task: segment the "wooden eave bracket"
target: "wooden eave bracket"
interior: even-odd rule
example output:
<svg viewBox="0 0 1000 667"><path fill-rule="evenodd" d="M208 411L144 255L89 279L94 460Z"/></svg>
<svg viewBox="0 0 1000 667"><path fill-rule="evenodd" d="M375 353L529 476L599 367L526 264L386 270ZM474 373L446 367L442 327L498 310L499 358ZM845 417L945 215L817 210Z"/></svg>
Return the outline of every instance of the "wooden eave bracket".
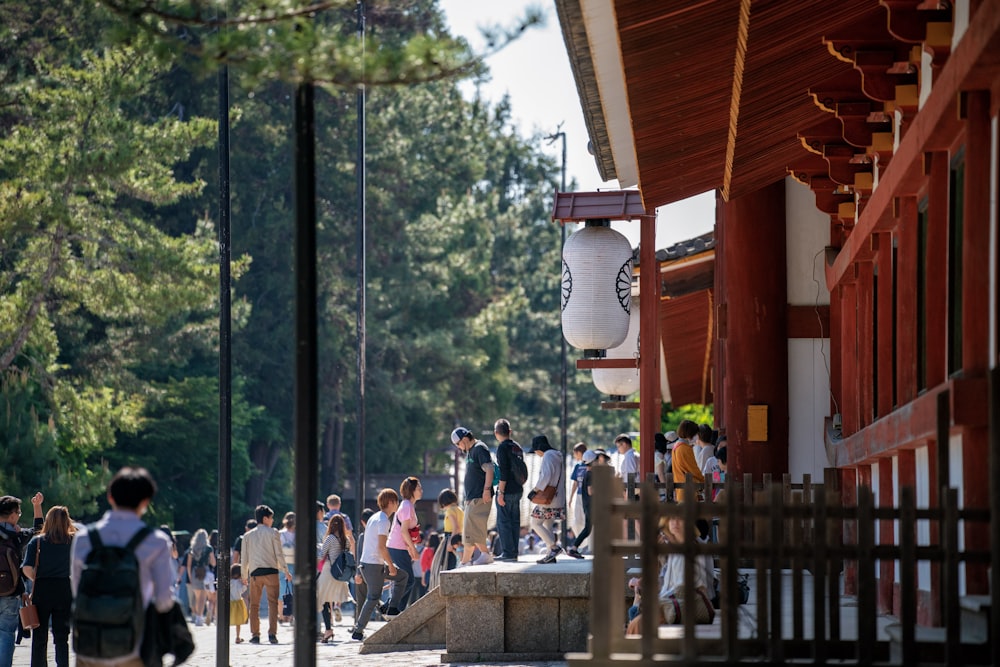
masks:
<svg viewBox="0 0 1000 667"><path fill-rule="evenodd" d="M921 8L921 3L910 0L880 0L880 4L888 9L888 31L900 41L917 44L926 40L929 24L936 23L950 23L952 18L950 9L928 8Z"/></svg>
<svg viewBox="0 0 1000 667"><path fill-rule="evenodd" d="M963 37L935 78L933 90L921 109L912 119L909 130L903 135L891 165L880 175L880 185L874 192L851 237L844 245L835 262L825 270L828 289L834 289L843 279L861 249L863 239L882 226L892 224L892 204L895 198L910 194L911 184L918 180L922 166L921 154L942 146L947 147L961 128L954 115L955 102L960 91L973 88L983 80L995 76L997 70L989 64L996 59L996 44L1000 36L1000 0L983 0L970 20Z"/></svg>

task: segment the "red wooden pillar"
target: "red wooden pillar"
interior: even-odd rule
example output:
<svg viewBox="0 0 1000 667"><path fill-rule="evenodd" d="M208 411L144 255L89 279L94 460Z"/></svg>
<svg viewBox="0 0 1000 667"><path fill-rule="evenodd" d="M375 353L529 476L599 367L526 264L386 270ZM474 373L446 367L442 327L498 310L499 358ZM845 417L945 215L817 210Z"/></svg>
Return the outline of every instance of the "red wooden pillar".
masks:
<svg viewBox="0 0 1000 667"><path fill-rule="evenodd" d="M893 342L894 316L892 295L895 288L893 278L891 234L883 233L878 235L877 266L877 344L878 353L877 368L877 395L876 416L881 417L890 413L894 407Z"/></svg>
<svg viewBox="0 0 1000 667"><path fill-rule="evenodd" d="M843 430L844 435L852 435L860 429L858 395L858 357L857 352L858 334L857 297L858 287L856 282L845 282L841 287L841 407Z"/></svg>
<svg viewBox="0 0 1000 667"><path fill-rule="evenodd" d="M874 294L873 288L874 280L874 265L870 262L860 262L858 266L858 302L857 315L858 319L857 334L858 368L857 372L858 388L858 423L860 429L871 424L874 410Z"/></svg>
<svg viewBox="0 0 1000 667"><path fill-rule="evenodd" d="M928 278L925 287L927 386L933 387L947 380L947 335L948 309L947 253L949 230L949 186L950 176L949 153L937 152L926 156L930 163L927 215L927 247L936 249L921 259L925 262L925 274Z"/></svg>
<svg viewBox="0 0 1000 667"><path fill-rule="evenodd" d="M841 285L835 285L830 292L830 379L830 385L831 396L836 403L830 406L831 415L844 412L840 406L845 400L842 389L841 352L841 342L844 336L843 317L843 300L842 295L843 289Z"/></svg>
<svg viewBox="0 0 1000 667"><path fill-rule="evenodd" d="M656 216L643 216L640 220L640 273L639 277L640 293L640 422L640 479L644 479L654 471L654 435L660 430L662 403L661 399L659 350L660 346L659 323L660 291L660 274L656 255L655 228Z"/></svg>
<svg viewBox="0 0 1000 667"><path fill-rule="evenodd" d="M880 613L891 615L894 611L894 603L895 561L882 558L879 562L878 583L878 609ZM891 458L886 457L878 460L878 506L885 508L890 508L894 506L893 462ZM882 544L891 545L897 544L894 532L894 525L892 521L880 521L878 527L878 542Z"/></svg>
<svg viewBox="0 0 1000 667"><path fill-rule="evenodd" d="M989 318L985 316L989 311L990 203L991 143L990 94L987 90L966 93L967 110L962 262L963 315L962 324L963 370L966 376L984 377L989 367ZM962 441L964 503L966 507L989 508L989 478L988 474L989 446L987 428L976 428L964 430ZM968 592L972 594L988 593L987 564L968 564L966 572ZM968 550L989 551L989 534L982 526L967 522L965 526L965 545Z"/></svg>
<svg viewBox="0 0 1000 667"><path fill-rule="evenodd" d="M722 204L719 217L723 231L720 263L726 266L725 283L718 293L725 296L725 323L727 335L724 341L726 368L724 380L724 399L730 462L737 476L750 472L756 478L765 473L782 474L788 471L788 394L787 311L785 226L785 192L783 180L772 185ZM751 404L767 406L767 440L763 442L748 442L748 409Z"/></svg>
<svg viewBox="0 0 1000 667"><path fill-rule="evenodd" d="M896 230L897 240L897 273L896 277L897 299L897 345L895 350L897 370L897 405L903 405L913 400L917 392L916 342L917 268L918 241L917 228L917 205L914 197L901 197L895 201L897 223Z"/></svg>

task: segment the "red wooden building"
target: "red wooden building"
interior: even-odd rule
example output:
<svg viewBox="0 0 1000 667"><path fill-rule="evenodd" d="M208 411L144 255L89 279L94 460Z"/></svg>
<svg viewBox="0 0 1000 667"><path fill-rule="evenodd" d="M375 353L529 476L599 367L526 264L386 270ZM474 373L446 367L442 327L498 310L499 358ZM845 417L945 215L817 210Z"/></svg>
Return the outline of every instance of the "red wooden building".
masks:
<svg viewBox="0 0 1000 667"><path fill-rule="evenodd" d="M651 1L647 0L555 0L600 174L624 188L638 187L645 211L713 189L718 195L713 300L712 383L717 428L726 429L734 472L814 474L835 465L847 499L859 483L873 487L879 503L892 504L902 486L913 485L923 505L932 506L944 481L958 488L964 507L990 506L989 376L1000 352L998 253L998 107L1000 103L1000 0L770 0ZM919 572L922 621L934 621L937 582L929 570ZM986 593L988 585L986 566L963 567L963 593ZM887 611L895 607L892 563L882 563L879 603ZM988 549L990 534L964 529L965 545ZM892 540L896 525L883 521L880 537Z"/></svg>

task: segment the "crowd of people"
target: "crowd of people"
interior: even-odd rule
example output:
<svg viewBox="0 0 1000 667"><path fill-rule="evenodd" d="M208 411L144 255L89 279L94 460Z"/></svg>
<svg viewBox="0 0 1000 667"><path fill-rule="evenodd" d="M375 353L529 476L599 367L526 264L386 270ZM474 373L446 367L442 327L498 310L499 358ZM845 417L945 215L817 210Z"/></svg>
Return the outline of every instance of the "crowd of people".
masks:
<svg viewBox="0 0 1000 667"><path fill-rule="evenodd" d="M510 422L500 418L494 423L495 453L467 427L454 428L450 440L465 455L462 495L448 487L438 493L434 516L438 519L422 525L419 507L424 491L419 477L405 477L398 488L384 488L377 494L377 508L363 511L357 534L336 493L316 505L317 549L316 612L323 625L318 641L331 641L345 605L354 604L354 621L349 635L359 642L372 618L392 619L440 582L441 571L537 556L537 564L555 563L558 557L585 558L591 534L592 471L595 466L612 466L624 483L637 477L640 464L630 436L617 436L612 453L577 442L570 472L545 435L536 435L526 449L514 440ZM19 608L30 601L37 609L40 624L31 634L31 664L36 667L48 664L48 638L51 633L56 667L68 667L72 604L93 545L125 545L135 536L143 604L164 615L180 601L195 626L218 621L217 568L221 559L218 531L196 530L182 554L169 528L143 533L143 516L155 492L155 482L144 468L122 468L107 489L110 510L96 523L86 527L73 521L66 506L53 506L43 515L43 494L32 496L33 527L20 528L21 500L12 496L0 496L0 548L9 546L19 565L8 595L0 597L0 667L10 666L15 643L30 635L19 624ZM274 510L260 504L231 549L229 616L237 644L262 642L261 612L267 615L267 641L278 644L278 624L294 622L291 598L295 559L296 515L287 511L277 527ZM723 483L727 460L724 436L717 439L712 427L685 420L673 431L655 435L654 470L662 502L685 502L683 484L688 474L700 486L707 479ZM696 600L684 603L683 556L676 554L660 559L660 622L673 623L692 612L699 623L713 621L713 569L709 560L694 568ZM686 531L680 518L661 521L659 539L682 544ZM627 619L630 633L638 630L639 580L632 581L636 599ZM525 456L537 456L535 477L529 482ZM142 665L136 646L120 665ZM528 525L521 525L522 497L531 504ZM344 575L342 554L352 556L357 568ZM710 539L705 526L697 526L698 540ZM101 664L78 654L78 665ZM565 544L559 539L562 525L567 523ZM4 585L5 570L0 563L0 590ZM241 627L249 624L249 637L244 641Z"/></svg>

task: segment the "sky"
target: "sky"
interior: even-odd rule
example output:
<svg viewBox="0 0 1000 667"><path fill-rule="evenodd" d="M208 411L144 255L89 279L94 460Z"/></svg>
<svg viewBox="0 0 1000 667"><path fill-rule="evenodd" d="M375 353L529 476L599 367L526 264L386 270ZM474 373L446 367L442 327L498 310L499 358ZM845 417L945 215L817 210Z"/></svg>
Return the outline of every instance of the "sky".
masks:
<svg viewBox="0 0 1000 667"><path fill-rule="evenodd" d="M483 43L478 27L498 24L508 26L515 24L530 6L540 7L546 14L545 26L532 28L506 48L486 60L493 79L480 89L480 94L494 102L509 94L514 119L523 137L538 133L548 136L561 130L567 137L567 185L576 180L576 191L592 191L602 189L619 189L617 181L603 182L587 146L589 139L554 5L551 1L543 3L534 0L509 0L493 3L470 0L438 0L452 33L466 37L475 50L480 50ZM715 205L713 192L703 194L657 210L657 249L682 241L713 230ZM612 225L628 237L634 248L638 244L639 232L638 223L616 223ZM561 139L543 147L557 159L561 159ZM466 84L470 95L474 87L470 82Z"/></svg>

